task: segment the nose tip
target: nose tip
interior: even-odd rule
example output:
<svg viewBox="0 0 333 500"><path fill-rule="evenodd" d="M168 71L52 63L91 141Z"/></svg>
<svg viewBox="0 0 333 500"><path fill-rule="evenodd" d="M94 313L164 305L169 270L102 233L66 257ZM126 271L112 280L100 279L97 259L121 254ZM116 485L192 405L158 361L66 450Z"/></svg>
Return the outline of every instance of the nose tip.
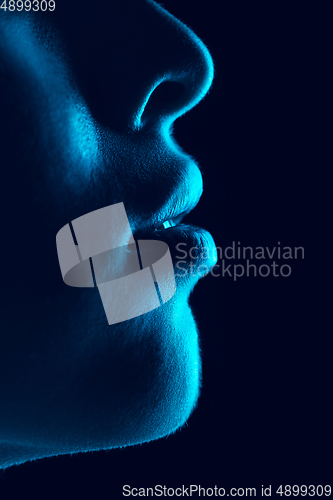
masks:
<svg viewBox="0 0 333 500"><path fill-rule="evenodd" d="M161 45L159 62L160 66L159 73L155 75L155 79L149 83L150 87L146 89L146 94L133 119L134 128L138 129L148 123L169 119L169 121L173 121L195 106L207 93L213 81L214 67L212 58L206 46L193 31L155 2L150 1L159 15L163 17L164 22L172 29L172 34L169 38L169 44Z"/></svg>

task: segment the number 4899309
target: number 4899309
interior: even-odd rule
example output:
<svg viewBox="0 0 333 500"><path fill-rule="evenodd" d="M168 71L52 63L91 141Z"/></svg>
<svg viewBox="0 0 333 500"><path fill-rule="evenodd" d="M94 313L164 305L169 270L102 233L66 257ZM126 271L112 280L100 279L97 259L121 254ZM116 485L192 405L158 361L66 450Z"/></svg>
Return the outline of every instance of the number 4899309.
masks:
<svg viewBox="0 0 333 500"><path fill-rule="evenodd" d="M0 4L0 9L7 11L16 11L20 12L24 10L29 11L31 10L36 12L39 11L51 11L51 12L55 10L55 0L48 0L50 1L42 0L26 0L24 1L20 0L14 1L16 0L5 0Z"/></svg>
<svg viewBox="0 0 333 500"><path fill-rule="evenodd" d="M312 497L313 496L319 497L324 496L330 496L332 491L331 485L324 485L326 486L318 485L317 486L311 485L308 486L304 485L299 486L297 485L292 486L288 485L282 486L282 485L276 490L276 494L283 496L308 496Z"/></svg>

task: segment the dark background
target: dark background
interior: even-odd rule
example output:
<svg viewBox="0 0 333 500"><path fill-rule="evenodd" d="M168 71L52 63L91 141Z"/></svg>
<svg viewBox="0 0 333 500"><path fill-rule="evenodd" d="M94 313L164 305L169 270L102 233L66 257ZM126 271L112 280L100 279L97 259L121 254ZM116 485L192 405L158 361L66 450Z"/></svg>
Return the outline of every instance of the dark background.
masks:
<svg viewBox="0 0 333 500"><path fill-rule="evenodd" d="M332 431L329 331L322 319L326 307L319 295L323 289L315 282L319 271L314 245L317 223L314 207L322 202L318 183L321 139L318 134L322 64L322 48L327 44L322 23L324 13L301 6L260 5L212 0L195 3L189 0L165 0L163 5L198 34L210 50L215 63L215 80L207 97L193 110L176 122L175 135L181 146L198 160L204 171L205 192L199 205L188 220L206 228L213 234L217 245L224 248L234 241L246 246L298 246L305 247L305 260L285 262L293 267L291 277L241 278L235 282L229 277L206 277L197 287L191 301L200 327L203 363L203 386L199 404L185 428L169 438L132 448L47 459L7 470L0 479L0 495L34 494L36 498L69 497L121 498L122 486L149 487L159 484L171 487L194 484L209 487L260 487L264 485L329 484L332 477Z"/></svg>

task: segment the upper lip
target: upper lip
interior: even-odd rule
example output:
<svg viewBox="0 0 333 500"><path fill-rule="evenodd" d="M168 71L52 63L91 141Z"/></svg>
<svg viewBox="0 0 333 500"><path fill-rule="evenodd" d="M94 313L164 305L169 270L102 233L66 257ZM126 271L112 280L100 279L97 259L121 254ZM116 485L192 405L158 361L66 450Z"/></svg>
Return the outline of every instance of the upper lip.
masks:
<svg viewBox="0 0 333 500"><path fill-rule="evenodd" d="M195 193L191 190L190 179L186 179L181 187L181 192L177 197L174 193L169 201L168 206L163 206L159 212L155 213L149 224L145 226L145 230L141 227L136 233L137 238L138 237L146 235L151 235L157 231L165 230L163 224L169 221L170 222L177 226L182 223L183 219L197 206L201 197L202 191Z"/></svg>
<svg viewBox="0 0 333 500"><path fill-rule="evenodd" d="M200 167L194 158L183 150L178 144L170 131L160 129L140 136L140 131L135 143L139 143L139 139L149 145L147 158L141 164L142 173L147 172L146 179L143 174L137 183L133 185L133 195L139 201L141 191L142 200L139 211L135 209L135 205L130 202L125 206L129 207L128 213L133 232L137 236L142 235L152 235L156 230L163 229L163 222L172 221L177 225L197 206L203 191L203 181ZM135 148L132 153L135 165L140 166L140 154L138 154L139 161L137 162ZM149 166L156 163L156 171L153 176Z"/></svg>
<svg viewBox="0 0 333 500"><path fill-rule="evenodd" d="M202 178L201 172L199 166L191 157L188 157L187 164L188 168L181 181L173 191L169 199L168 200L155 215L155 219L152 224L150 230L164 230L163 225L165 222L169 221L174 223L174 225L179 225L183 220L198 204L203 191Z"/></svg>

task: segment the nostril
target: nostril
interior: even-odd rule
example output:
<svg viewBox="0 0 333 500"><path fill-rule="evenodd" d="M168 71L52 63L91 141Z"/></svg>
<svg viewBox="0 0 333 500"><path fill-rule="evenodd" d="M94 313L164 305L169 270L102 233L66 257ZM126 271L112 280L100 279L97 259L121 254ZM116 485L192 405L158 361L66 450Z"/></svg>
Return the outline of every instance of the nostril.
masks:
<svg viewBox="0 0 333 500"><path fill-rule="evenodd" d="M145 107L143 115L144 119L154 118L162 114L167 115L172 113L179 109L184 98L186 89L184 84L176 81L162 81L154 90L150 96L148 101Z"/></svg>
<svg viewBox="0 0 333 500"><path fill-rule="evenodd" d="M178 82L170 81L166 81L158 85L150 97L150 99L148 102L148 107L149 103L153 105L157 103L164 106L173 105L177 101L184 95L185 91L185 87L182 83Z"/></svg>

